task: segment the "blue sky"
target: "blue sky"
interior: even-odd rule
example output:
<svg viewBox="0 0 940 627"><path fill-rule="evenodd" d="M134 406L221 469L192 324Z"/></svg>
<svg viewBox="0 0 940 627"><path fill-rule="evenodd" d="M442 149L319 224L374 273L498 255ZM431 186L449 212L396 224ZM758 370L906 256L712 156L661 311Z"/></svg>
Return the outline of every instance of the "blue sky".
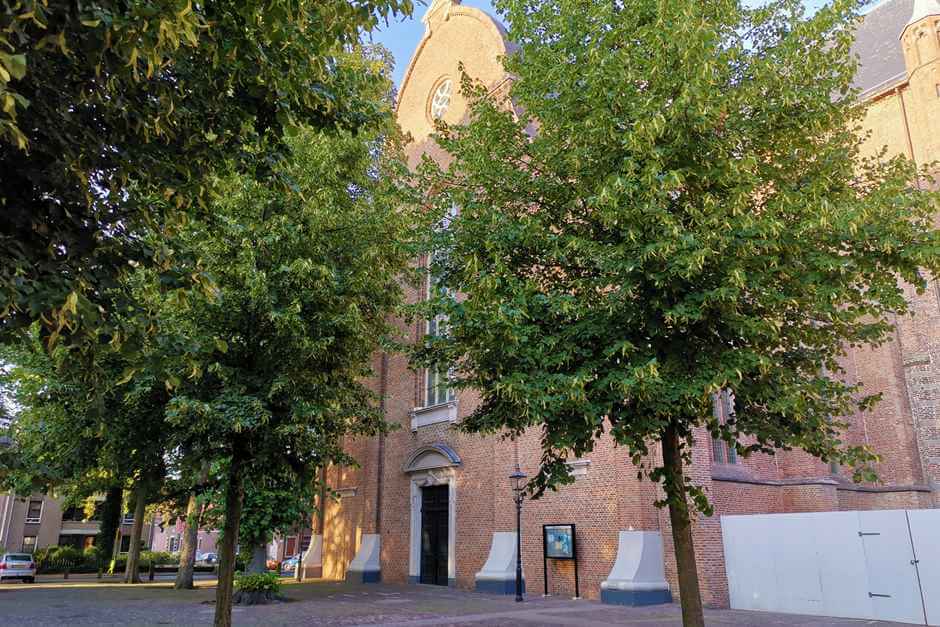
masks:
<svg viewBox="0 0 940 627"><path fill-rule="evenodd" d="M424 26L421 20L431 0L415 0L415 8L413 14L410 18L397 18L389 21L388 26L384 26L377 32L372 35L374 41L382 44L392 52L396 61L393 78L396 85L400 85L401 80L408 63L424 31ZM466 6L476 7L495 15L491 0L465 0L461 3ZM806 6L810 8L816 8L824 4L824 0L805 0Z"/></svg>

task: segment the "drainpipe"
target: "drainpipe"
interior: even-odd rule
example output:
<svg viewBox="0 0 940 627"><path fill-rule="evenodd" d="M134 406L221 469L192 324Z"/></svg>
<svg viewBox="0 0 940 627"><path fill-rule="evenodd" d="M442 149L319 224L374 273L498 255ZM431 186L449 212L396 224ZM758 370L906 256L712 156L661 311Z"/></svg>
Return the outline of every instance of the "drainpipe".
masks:
<svg viewBox="0 0 940 627"><path fill-rule="evenodd" d="M150 528L148 540L148 549L153 552L153 542L155 523L154 519L152 517L150 524Z"/></svg>
<svg viewBox="0 0 940 627"><path fill-rule="evenodd" d="M377 485L375 524L375 533L381 535L384 477L385 453L385 434L383 430L379 434L378 444L377 461ZM388 380L389 359L387 352L382 353L380 372L380 412L384 421L386 414L386 403Z"/></svg>
<svg viewBox="0 0 940 627"><path fill-rule="evenodd" d="M5 497L4 504L3 513L0 517L0 550L6 550L12 516L12 505L14 498L13 494L11 493L3 496Z"/></svg>
<svg viewBox="0 0 940 627"><path fill-rule="evenodd" d="M319 510L315 523L315 528L314 533L323 537L325 526L326 504L326 493L327 471L325 463L320 470L320 483L318 492Z"/></svg>

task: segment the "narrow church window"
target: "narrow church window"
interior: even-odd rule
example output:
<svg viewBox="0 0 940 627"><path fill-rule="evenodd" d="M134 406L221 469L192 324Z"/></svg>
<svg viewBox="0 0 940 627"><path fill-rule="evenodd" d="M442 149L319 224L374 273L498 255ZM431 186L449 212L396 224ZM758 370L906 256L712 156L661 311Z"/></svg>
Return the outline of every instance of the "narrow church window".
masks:
<svg viewBox="0 0 940 627"><path fill-rule="evenodd" d="M429 407L454 400L454 391L448 384L448 369L442 366L426 369L425 392L425 406ZM439 315L427 321L427 335L435 337L440 335L444 332L446 324L446 316ZM428 298L436 291L440 288L429 273L428 282Z"/></svg>
<svg viewBox="0 0 940 627"><path fill-rule="evenodd" d="M425 406L429 407L449 402L455 399L454 391L448 384L449 378L449 369L443 365L435 368L427 368L425 379ZM426 296L428 299L440 295L447 295L448 290L437 281L432 269L435 259L440 259L445 253L441 251L436 251L428 258L428 271ZM441 314L427 321L426 334L433 337L442 335L446 330L447 317ZM441 231L446 230L459 213L459 207L453 202L446 214L436 226L436 230Z"/></svg>
<svg viewBox="0 0 940 627"><path fill-rule="evenodd" d="M734 398L734 394L729 390L723 390L714 396L713 414L721 424L725 424L728 419L734 416L735 411ZM714 463L725 464L737 464L737 452L735 447L730 445L724 440L720 438L713 438L712 446Z"/></svg>

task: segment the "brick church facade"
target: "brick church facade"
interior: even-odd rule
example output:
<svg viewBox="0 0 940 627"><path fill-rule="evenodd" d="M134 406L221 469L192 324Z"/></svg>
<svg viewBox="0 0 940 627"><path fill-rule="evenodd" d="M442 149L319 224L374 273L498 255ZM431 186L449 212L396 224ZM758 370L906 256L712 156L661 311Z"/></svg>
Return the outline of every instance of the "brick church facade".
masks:
<svg viewBox="0 0 940 627"><path fill-rule="evenodd" d="M537 432L514 442L459 433L453 426L471 412L476 400L471 392L454 396L438 387L433 375L410 369L404 355L376 355L373 389L381 397L387 420L402 427L383 437L351 442L348 448L362 467L330 469L328 482L341 498L328 503L310 560L325 577L437 584L472 588L480 586L482 570L498 568L498 544L511 548L505 572L514 568L514 545L515 513L509 477L518 462L529 477L537 472L540 451ZM940 287L935 280L921 296L908 289L915 315L897 320L894 340L880 347L849 351L844 364L847 375L884 395L874 412L846 417L849 442L870 444L881 456L878 485L855 485L840 470L798 451L740 459L702 431L697 437L690 474L706 489L715 506L715 515L694 520L694 541L705 603L722 606L729 604L719 517L738 514L940 507ZM648 481L638 481L627 454L605 438L588 457L570 462L575 482L536 501L525 501L522 517L522 555L527 590L540 594L543 587L542 524L575 523L581 596L597 599L617 557L619 531L658 531L662 541L659 557L674 595L678 589L667 513L652 506L659 489ZM855 48L861 62L857 85L871 105L867 119L873 153L882 145L921 164L940 159L940 0L887 0L870 11L858 30ZM506 31L490 15L452 0L434 0L424 18L426 29L402 81L397 111L399 125L413 137L409 155L414 163L424 154L446 158L429 139L436 116L457 123L466 112L458 86L458 62L495 91L509 87L499 57L513 50ZM573 595L573 564L556 560L547 567L550 592ZM414 340L427 332L425 323L402 329Z"/></svg>

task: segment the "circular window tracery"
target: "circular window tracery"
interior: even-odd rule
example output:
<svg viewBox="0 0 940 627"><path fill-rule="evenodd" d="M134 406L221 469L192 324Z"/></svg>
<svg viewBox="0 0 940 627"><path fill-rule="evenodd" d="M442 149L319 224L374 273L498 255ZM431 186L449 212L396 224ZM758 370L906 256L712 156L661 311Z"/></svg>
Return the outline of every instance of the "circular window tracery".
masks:
<svg viewBox="0 0 940 627"><path fill-rule="evenodd" d="M436 120L442 118L446 112L451 101L453 86L452 80L447 78L440 83L434 92L431 100L430 111L432 119Z"/></svg>

